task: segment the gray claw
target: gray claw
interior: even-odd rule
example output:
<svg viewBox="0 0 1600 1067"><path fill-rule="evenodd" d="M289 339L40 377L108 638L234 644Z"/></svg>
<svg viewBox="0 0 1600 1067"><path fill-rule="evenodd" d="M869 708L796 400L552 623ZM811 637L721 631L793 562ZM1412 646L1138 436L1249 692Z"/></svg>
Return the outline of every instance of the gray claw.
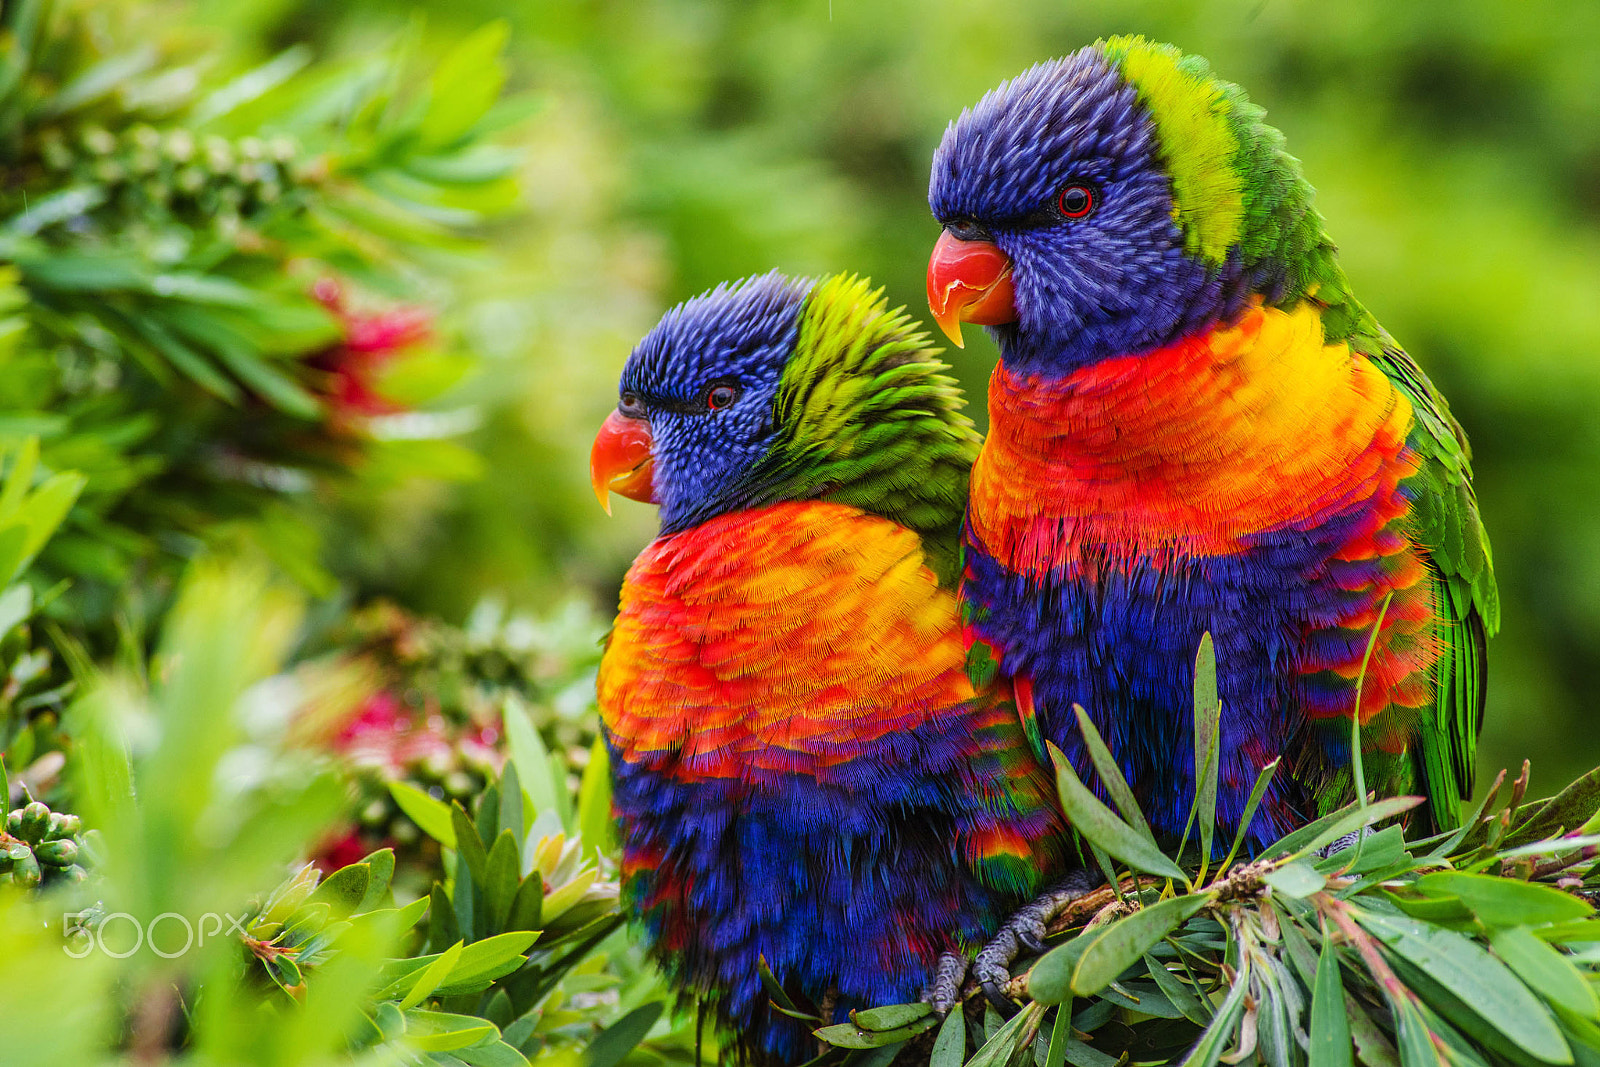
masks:
<svg viewBox="0 0 1600 1067"><path fill-rule="evenodd" d="M950 952L940 954L933 984L923 997L924 1001L930 1004L934 1013L942 1019L961 1001L960 991L968 969L968 961L964 956Z"/></svg>
<svg viewBox="0 0 1600 1067"><path fill-rule="evenodd" d="M1036 955L1045 952L1044 940L1049 923L1073 901L1091 891L1099 882L1098 876L1085 870L1075 872L1014 914L976 956L972 970L990 1002L1005 1015L1014 1014L1018 1007L1003 991L1011 979L1010 967L1024 949Z"/></svg>

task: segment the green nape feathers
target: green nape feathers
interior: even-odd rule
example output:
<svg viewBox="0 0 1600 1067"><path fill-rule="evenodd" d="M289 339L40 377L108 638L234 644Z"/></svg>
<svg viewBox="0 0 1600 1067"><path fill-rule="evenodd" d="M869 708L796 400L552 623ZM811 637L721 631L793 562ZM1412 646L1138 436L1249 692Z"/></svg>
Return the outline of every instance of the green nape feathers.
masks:
<svg viewBox="0 0 1600 1067"><path fill-rule="evenodd" d="M802 496L860 507L896 521L921 535L941 581L953 581L960 525L966 502L968 474L982 442L970 419L960 411L965 402L957 384L903 308L889 309L882 292L855 275L836 275L818 283L808 297L800 317L796 347L781 377L773 411L777 439L754 475L774 496Z"/></svg>
<svg viewBox="0 0 1600 1067"><path fill-rule="evenodd" d="M1361 337L1376 339L1381 332L1377 322L1355 298L1320 214L1313 207L1315 191L1303 175L1298 159L1288 153L1283 134L1265 121L1265 110L1249 100L1244 88L1215 76L1205 58L1136 36L1118 36L1098 43L1098 47L1134 88L1156 124L1163 161L1171 179L1175 216L1190 252L1217 266L1234 254L1272 306L1288 308L1307 298L1322 306L1324 335L1330 343Z"/></svg>

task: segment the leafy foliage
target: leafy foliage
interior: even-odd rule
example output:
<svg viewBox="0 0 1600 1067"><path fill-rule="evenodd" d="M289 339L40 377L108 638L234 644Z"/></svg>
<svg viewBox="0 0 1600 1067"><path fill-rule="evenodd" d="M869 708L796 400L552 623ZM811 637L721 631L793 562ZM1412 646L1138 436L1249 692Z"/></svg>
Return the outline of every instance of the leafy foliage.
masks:
<svg viewBox="0 0 1600 1067"><path fill-rule="evenodd" d="M1600 957L1586 948L1600 932L1591 897L1600 893L1600 785L1591 774L1550 799L1524 804L1528 766L1504 797L1504 773L1473 817L1457 831L1420 841L1406 841L1402 818L1421 798L1363 799L1294 831L1253 858L1238 859L1243 829L1213 875L1210 831L1217 759L1215 662L1207 639L1198 656L1195 695L1199 778L1191 819L1202 846L1170 856L1157 849L1105 743L1080 709L1079 720L1096 768L1122 815L1101 804L1059 752L1052 750L1063 806L1087 846L1112 874L1108 886L1072 903L1053 929L1052 947L1023 970L1007 990L1025 1005L1003 1026L951 1014L931 1057L937 1067L963 1062L961 1027L973 1029L971 1065L1008 1064L1031 1055L1039 1067L1106 1067L1122 1059L1211 1067L1220 1062L1333 1067L1359 1060L1370 1067L1448 1064L1569 1064L1600 1056ZM927 1027L885 1008L879 1017L857 1012L853 1025L821 1029L818 1036L844 1048L893 1048ZM1264 769L1255 797L1277 766Z"/></svg>

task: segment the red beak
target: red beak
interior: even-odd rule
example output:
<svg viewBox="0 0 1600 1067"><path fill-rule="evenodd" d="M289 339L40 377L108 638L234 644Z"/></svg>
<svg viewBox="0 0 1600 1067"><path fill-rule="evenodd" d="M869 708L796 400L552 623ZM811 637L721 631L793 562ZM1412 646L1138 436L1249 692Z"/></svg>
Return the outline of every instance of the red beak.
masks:
<svg viewBox="0 0 1600 1067"><path fill-rule="evenodd" d="M652 454L653 440L649 423L643 419L627 417L614 410L602 424L591 449L591 478L593 487L602 507L610 514L609 492L614 492L633 500L648 503L657 503L654 491Z"/></svg>
<svg viewBox="0 0 1600 1067"><path fill-rule="evenodd" d="M1016 321L1010 258L992 242L962 240L945 231L938 240L930 258L927 279L928 302L935 322L958 348L964 347L960 326L962 321L985 325L995 325Z"/></svg>

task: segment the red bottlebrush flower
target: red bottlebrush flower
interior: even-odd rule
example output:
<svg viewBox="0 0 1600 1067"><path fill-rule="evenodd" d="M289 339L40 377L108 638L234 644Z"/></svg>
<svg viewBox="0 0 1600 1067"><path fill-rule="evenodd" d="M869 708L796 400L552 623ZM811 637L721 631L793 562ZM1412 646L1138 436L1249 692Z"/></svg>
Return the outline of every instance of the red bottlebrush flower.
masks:
<svg viewBox="0 0 1600 1067"><path fill-rule="evenodd" d="M349 309L341 282L328 276L312 286L312 295L339 319L345 336L341 342L309 358L308 365L327 374L327 383L322 391L337 421L395 413L404 408L379 393L375 384L380 369L402 350L426 341L432 333L432 314L420 307L399 307L372 314L360 314Z"/></svg>

